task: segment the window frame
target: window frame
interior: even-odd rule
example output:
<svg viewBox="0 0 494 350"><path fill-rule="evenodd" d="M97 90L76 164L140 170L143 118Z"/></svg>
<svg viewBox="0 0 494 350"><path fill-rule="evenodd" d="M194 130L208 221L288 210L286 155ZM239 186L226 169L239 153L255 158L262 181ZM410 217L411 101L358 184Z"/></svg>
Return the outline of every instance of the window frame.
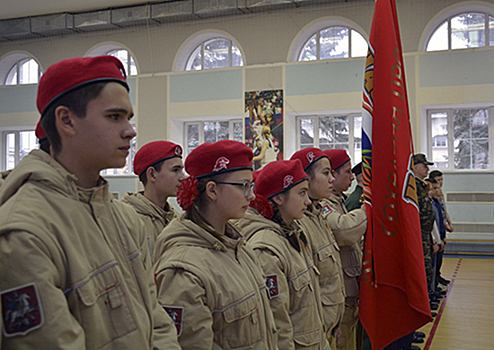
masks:
<svg viewBox="0 0 494 350"><path fill-rule="evenodd" d="M297 61L300 62L308 62L329 60L336 59L342 59L361 58L366 56L353 56L352 51L352 42L353 32L358 33L363 39L367 41L363 35L353 28L347 25L333 25L320 29L312 35L305 41L300 49L299 49ZM321 32L331 28L344 28L348 30L348 57L337 57L321 58L321 45L320 41L321 37ZM314 60L301 60L301 55L307 43L315 34L316 36L316 54L317 58Z"/></svg>
<svg viewBox="0 0 494 350"><path fill-rule="evenodd" d="M8 86L31 85L37 85L43 73L41 67L39 63L35 58L30 55L22 53L17 53L13 54L7 55L0 61L0 86ZM21 65L32 60L37 66L37 82L19 83L20 71ZM13 69L16 69L16 83L7 84L7 80L9 77Z"/></svg>
<svg viewBox="0 0 494 350"><path fill-rule="evenodd" d="M130 49L123 45L119 43L109 42L111 43L100 43L90 49L86 53L85 57L92 57L104 55L109 55L110 52L114 51L123 50L127 51L128 57L129 57L127 61L126 73L128 77L135 76L139 76L140 72L138 61L133 53ZM131 62L130 57L131 57L135 65L136 70L136 74L131 74ZM121 63L124 64L124 62Z"/></svg>
<svg viewBox="0 0 494 350"><path fill-rule="evenodd" d="M222 69L229 68L240 67L244 66L244 62L242 53L236 44L229 38L221 36L216 36L211 38L210 38L203 41L192 50L189 55L185 63L185 67L184 71L199 71L215 69ZM215 40L219 40L217 39L224 40L228 40L228 63L227 67L213 68L204 68L204 58L205 60L204 48L205 44L209 42ZM234 45L240 51L240 55L243 63L239 66L232 66L232 54ZM196 70L197 69L191 69L193 61L192 58L196 51L200 46L201 64L201 68Z"/></svg>
<svg viewBox="0 0 494 350"><path fill-rule="evenodd" d="M299 61L299 57L307 42L313 35L320 32L320 31L330 27L347 27L350 31L353 30L359 33L368 44L369 40L369 34L357 23L347 18L335 17L331 16L329 17L321 18L314 21L305 26L294 39L291 43L287 58L287 62L313 62L322 61L318 59L311 61ZM350 57L343 59L361 59L366 56L358 57L351 57L350 51L349 52ZM351 50L351 42L349 41L350 50ZM338 57L333 59L339 59Z"/></svg>
<svg viewBox="0 0 494 350"><path fill-rule="evenodd" d="M183 142L182 142L185 158L190 152L188 142L188 126L194 125L198 125L199 134L198 137L198 147L204 143L204 123L219 122L229 122L229 140L234 140L233 136L234 134L234 123L241 122L242 134L242 143L245 139L245 130L244 121L242 117L238 116L229 116L223 118L203 119L195 121L185 121L183 124Z"/></svg>
<svg viewBox="0 0 494 350"><path fill-rule="evenodd" d="M422 51L427 52L435 52L446 51L463 50L485 48L490 47L494 47L494 44L490 46L490 40L489 19L490 17L494 19L494 10L481 6L470 6L468 7L464 7L458 8L453 11L449 11L445 14L441 15L429 28L423 44ZM485 45L481 46L464 48L452 48L452 35L451 20L458 16L467 13L483 14L485 16L484 21L484 25ZM427 49L430 42L436 32L446 21L447 25L447 32L448 38L447 49L429 50Z"/></svg>
<svg viewBox="0 0 494 350"><path fill-rule="evenodd" d="M190 58L198 46L211 39L217 38L221 38L229 40L234 44L240 52L242 59L243 65L239 66L229 67L227 68L236 68L245 67L247 64L245 55L243 49L238 41L228 33L220 30L208 30L204 31L201 31L192 35L183 42L176 55L173 64L173 71L178 72L197 72L204 71L204 69L198 70L186 70ZM216 68L219 69L228 69L226 68ZM231 60L231 56L230 54L229 60Z"/></svg>
<svg viewBox="0 0 494 350"><path fill-rule="evenodd" d="M0 129L1 135L1 147L0 147L2 154L2 162L1 167L2 171L14 169L12 168L8 168L8 159L9 157L7 143L7 134L14 134L15 136L14 164L14 168L21 161L20 156L21 156L20 151L21 151L20 138L19 136L21 132L32 132L34 136L35 131L33 127L27 126L23 127L9 127ZM36 137L36 146L30 150L39 149L39 141Z"/></svg>
<svg viewBox="0 0 494 350"><path fill-rule="evenodd" d="M130 51L124 48L115 48L108 51L107 51L105 55L109 55L118 58L118 57L111 54L114 52L121 51L125 51L127 55L127 61L126 72L127 76L135 76L139 74L135 60ZM134 64L136 72L135 74L132 74L132 62L134 62ZM124 62L121 63L124 64Z"/></svg>
<svg viewBox="0 0 494 350"><path fill-rule="evenodd" d="M446 171L465 172L485 172L494 170L494 105L492 104L487 105L483 104L477 105L453 105L437 107L433 106L429 106L425 108L427 135L426 133L427 143L427 154L429 154L432 162L433 156L432 118L431 115L434 114L444 113L447 117L447 141L448 155L447 168L442 168L435 165L431 166L432 168ZM471 110L473 109L486 109L488 116L488 127L489 163L489 167L485 169L477 169L473 168L465 169L456 169L454 164L455 156L453 115L455 110Z"/></svg>
<svg viewBox="0 0 494 350"><path fill-rule="evenodd" d="M302 119L312 119L314 124L313 130L319 130L319 121L321 117L332 117L345 116L349 118L348 127L349 128L348 143L349 154L352 161L355 164L361 161L362 155L361 157L362 145L359 150L355 148L355 118L363 118L362 112L353 111L347 112L337 112L333 111L328 113L322 113L303 115L296 115L295 119L296 131L296 139L297 149L301 149L302 145L301 146L300 134L301 136L300 121ZM319 133L314 133L314 142L312 146L306 146L309 147L313 147L320 148L319 137ZM357 150L361 151L360 152L360 158L356 154Z"/></svg>

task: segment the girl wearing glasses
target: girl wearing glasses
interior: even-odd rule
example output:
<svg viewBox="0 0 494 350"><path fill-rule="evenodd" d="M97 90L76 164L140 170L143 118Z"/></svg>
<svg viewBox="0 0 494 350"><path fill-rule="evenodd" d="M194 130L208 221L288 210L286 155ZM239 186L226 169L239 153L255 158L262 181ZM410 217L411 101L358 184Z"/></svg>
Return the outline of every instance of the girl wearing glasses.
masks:
<svg viewBox="0 0 494 350"><path fill-rule="evenodd" d="M254 251L247 247L241 235L228 221L232 219L241 219L254 198L252 178L252 151L240 142L224 140L212 144L207 142L193 150L185 160L185 170L191 176L181 182L177 195L177 201L186 212L179 218L174 220L162 231L157 240L155 270L159 301L175 322L179 341L183 349L277 349L273 316L269 306L264 275Z"/></svg>
<svg viewBox="0 0 494 350"><path fill-rule="evenodd" d="M262 169L256 179L256 197L246 215L238 224L247 238L249 244L256 252L266 275L271 307L273 311L278 332L278 345L280 349L329 349L329 344L326 338L323 325L318 275L312 259L312 253L308 238L294 221L302 218L307 207L311 202L308 196L308 179L299 160L271 162Z"/></svg>

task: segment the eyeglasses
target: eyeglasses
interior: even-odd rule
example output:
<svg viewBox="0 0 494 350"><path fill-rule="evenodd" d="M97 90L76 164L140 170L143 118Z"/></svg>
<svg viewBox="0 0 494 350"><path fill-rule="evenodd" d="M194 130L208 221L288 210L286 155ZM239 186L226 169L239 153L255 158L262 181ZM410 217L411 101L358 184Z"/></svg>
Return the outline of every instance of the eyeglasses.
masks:
<svg viewBox="0 0 494 350"><path fill-rule="evenodd" d="M238 186L242 186L243 188L243 195L246 197L250 196L254 191L255 185L255 183L253 182L236 183L232 182L215 182L218 184L224 184Z"/></svg>

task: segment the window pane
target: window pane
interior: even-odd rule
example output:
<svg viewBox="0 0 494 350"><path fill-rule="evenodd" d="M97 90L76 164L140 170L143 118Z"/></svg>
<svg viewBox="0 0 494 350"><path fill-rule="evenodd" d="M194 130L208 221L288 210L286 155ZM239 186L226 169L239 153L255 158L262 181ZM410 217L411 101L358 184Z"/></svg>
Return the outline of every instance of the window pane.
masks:
<svg viewBox="0 0 494 350"><path fill-rule="evenodd" d="M217 137L216 122L204 122L204 142L206 142L213 143L217 141Z"/></svg>
<svg viewBox="0 0 494 350"><path fill-rule="evenodd" d="M473 154L472 165L472 169L490 169L489 154L489 141L472 141L472 150Z"/></svg>
<svg viewBox="0 0 494 350"><path fill-rule="evenodd" d="M452 49L459 49L485 46L485 15L480 13L465 13L452 18L451 20L452 42Z"/></svg>
<svg viewBox="0 0 494 350"><path fill-rule="evenodd" d="M194 148L196 148L199 144L199 124L191 124L187 125L187 150L189 154Z"/></svg>
<svg viewBox="0 0 494 350"><path fill-rule="evenodd" d="M335 141L339 143L344 143L348 144L349 140L349 124L348 117L346 116L337 116L333 118L334 120L334 129Z"/></svg>
<svg viewBox="0 0 494 350"><path fill-rule="evenodd" d="M299 134L300 140L300 144L301 148L312 147L314 146L314 120L309 118L301 118L300 121L300 136Z"/></svg>
<svg viewBox="0 0 494 350"><path fill-rule="evenodd" d="M233 122L233 140L241 142L244 142L243 137L243 123L241 122Z"/></svg>
<svg viewBox="0 0 494 350"><path fill-rule="evenodd" d="M19 68L19 79L18 83L21 84L34 84L38 82L38 65L34 59L29 59L29 60L21 62Z"/></svg>
<svg viewBox="0 0 494 350"><path fill-rule="evenodd" d="M224 121L226 122L217 122L217 127L218 133L217 140L228 140L229 138L229 132L230 130L228 121Z"/></svg>
<svg viewBox="0 0 494 350"><path fill-rule="evenodd" d="M123 49L115 49L117 50L112 50L107 53L107 55L109 55L113 56L117 58L121 61L124 66L126 74L129 75L137 75L137 70L135 62L133 58L127 50ZM130 69L130 74L129 71L129 67Z"/></svg>
<svg viewBox="0 0 494 350"><path fill-rule="evenodd" d="M315 33L305 44L299 56L299 61L310 61L317 60L317 36Z"/></svg>
<svg viewBox="0 0 494 350"><path fill-rule="evenodd" d="M234 43L232 43L232 66L243 66L243 59L240 51Z"/></svg>
<svg viewBox="0 0 494 350"><path fill-rule="evenodd" d="M5 82L5 85L14 85L18 84L17 76L17 72L18 64L17 62L10 70L7 75Z"/></svg>
<svg viewBox="0 0 494 350"><path fill-rule="evenodd" d="M320 117L319 120L319 148L323 149L323 147L329 147L329 145L333 144L335 140L334 133L332 117Z"/></svg>
<svg viewBox="0 0 494 350"><path fill-rule="evenodd" d="M6 170L9 170L14 168L16 164L15 163L15 146L16 134L14 133L10 133L6 135Z"/></svg>
<svg viewBox="0 0 494 350"><path fill-rule="evenodd" d="M431 113L431 130L432 152L432 161L436 167L441 168L448 168L448 144L447 121L447 113Z"/></svg>
<svg viewBox="0 0 494 350"><path fill-rule="evenodd" d="M488 111L485 109L475 109L471 110L453 110L454 135L455 169L483 169L489 167L488 124Z"/></svg>
<svg viewBox="0 0 494 350"><path fill-rule="evenodd" d="M187 63L186 70L200 70L202 69L202 65L201 60L202 56L201 49L202 45L199 45L192 53Z"/></svg>
<svg viewBox="0 0 494 350"><path fill-rule="evenodd" d="M204 69L223 68L228 67L228 55L230 40L222 38L217 38L204 42Z"/></svg>
<svg viewBox="0 0 494 350"><path fill-rule="evenodd" d="M341 58L348 58L349 44L348 32L348 28L342 27L331 27L320 31L320 59Z"/></svg>
<svg viewBox="0 0 494 350"><path fill-rule="evenodd" d="M354 30L352 30L351 33L351 56L354 57L366 57L367 55L368 50L368 46L367 42L361 34Z"/></svg>
<svg viewBox="0 0 494 350"><path fill-rule="evenodd" d="M23 132L19 132L19 153L20 151L19 157L19 161L32 150L37 148L38 144L36 136L34 131L21 131Z"/></svg>
<svg viewBox="0 0 494 350"><path fill-rule="evenodd" d="M136 75L138 74L136 64L132 56L129 55L130 59L130 75Z"/></svg>
<svg viewBox="0 0 494 350"><path fill-rule="evenodd" d="M489 17L489 44L490 46L494 46L494 17L490 16Z"/></svg>
<svg viewBox="0 0 494 350"><path fill-rule="evenodd" d="M428 44L427 45L426 51L432 51L447 50L448 48L448 21L446 21L438 27L433 34L429 40Z"/></svg>
<svg viewBox="0 0 494 350"><path fill-rule="evenodd" d="M356 164L362 161L362 136L361 138L362 130L362 117L360 116L358 117L354 117L354 158L352 159L354 164Z"/></svg>

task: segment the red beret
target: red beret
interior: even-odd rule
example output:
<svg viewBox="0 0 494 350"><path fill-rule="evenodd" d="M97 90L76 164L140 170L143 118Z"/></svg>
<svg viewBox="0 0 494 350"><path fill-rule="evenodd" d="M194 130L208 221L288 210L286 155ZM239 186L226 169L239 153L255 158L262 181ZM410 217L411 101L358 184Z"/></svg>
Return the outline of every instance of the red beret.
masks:
<svg viewBox="0 0 494 350"><path fill-rule="evenodd" d="M255 182L257 177L259 174L261 170L255 170L257 171L253 171L252 176L253 179L252 182Z"/></svg>
<svg viewBox="0 0 494 350"><path fill-rule="evenodd" d="M40 141L46 137L46 134L44 130L41 125L41 120L39 120L36 126L35 131L35 136L36 136L39 141L40 139Z"/></svg>
<svg viewBox="0 0 494 350"><path fill-rule="evenodd" d="M299 159L301 162L304 169L305 170L306 170L313 164L320 159L324 157L327 158L328 156L324 154L324 152L318 148L312 147L308 148L305 148L298 151L292 155L291 160L295 159Z"/></svg>
<svg viewBox="0 0 494 350"><path fill-rule="evenodd" d="M185 169L187 173L197 178L238 170L247 169L252 170L252 162L253 154L251 149L241 142L228 140L224 140L213 143L204 143L193 150L187 157L185 163Z"/></svg>
<svg viewBox="0 0 494 350"><path fill-rule="evenodd" d="M124 67L119 59L115 57L107 55L108 56L86 57L78 57L64 60L54 64L48 68L41 78L38 85L37 102L37 107L42 116L46 112L47 108L59 98L68 93L76 89L92 83L101 82L117 82L121 84L129 90L126 80L126 75Z"/></svg>
<svg viewBox="0 0 494 350"><path fill-rule="evenodd" d="M345 149L332 149L324 151L324 154L328 156L331 161L332 166L334 171L340 167L350 160L350 158Z"/></svg>
<svg viewBox="0 0 494 350"><path fill-rule="evenodd" d="M160 162L170 158L177 157L182 158L182 147L179 145L171 142L165 141L155 141L146 144L140 148L138 152L135 155L133 164L134 168L134 173L139 176L150 167L155 165Z"/></svg>
<svg viewBox="0 0 494 350"><path fill-rule="evenodd" d="M281 193L288 190L299 183L307 179L307 175L304 170L301 163L298 159L293 159L295 160L276 161L268 163L260 172L256 178L255 192L256 196L259 195L270 198L277 194Z"/></svg>

